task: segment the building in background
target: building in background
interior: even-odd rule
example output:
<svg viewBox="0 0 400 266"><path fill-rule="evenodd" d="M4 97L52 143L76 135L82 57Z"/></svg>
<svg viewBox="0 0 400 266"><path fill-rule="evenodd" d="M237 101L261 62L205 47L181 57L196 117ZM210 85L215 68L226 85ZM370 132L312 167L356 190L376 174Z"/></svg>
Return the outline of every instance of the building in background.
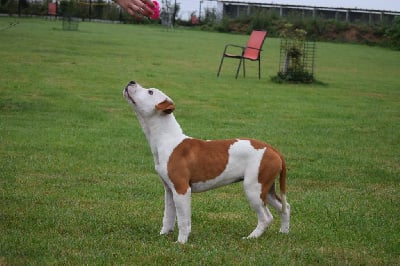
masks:
<svg viewBox="0 0 400 266"><path fill-rule="evenodd" d="M270 10L274 11L282 17L284 17L295 13L298 15L305 17L309 17L340 20L340 21L355 22L366 22L370 23L383 22L391 22L396 16L400 16L400 11L377 10L373 9L364 9L353 7L340 7L318 6L297 5L272 3L268 1L252 0L217 0L218 4L217 11L222 12L222 16L228 16L234 18L244 15L251 16L253 12L257 12L260 10Z"/></svg>
<svg viewBox="0 0 400 266"><path fill-rule="evenodd" d="M400 16L400 0L387 0L383 1L369 0L350 1L342 0L277 0L273 1L267 0L178 0L176 1L180 6L180 11L178 15L181 19L189 19L192 13L201 18L205 13L205 9L214 10L219 18L226 15L232 17L236 17L240 15L251 15L252 9L257 8L272 9L282 16L286 16L292 12L297 12L308 16L321 17L329 19L334 19L352 22L357 21L371 22L384 21L392 21L395 16Z"/></svg>

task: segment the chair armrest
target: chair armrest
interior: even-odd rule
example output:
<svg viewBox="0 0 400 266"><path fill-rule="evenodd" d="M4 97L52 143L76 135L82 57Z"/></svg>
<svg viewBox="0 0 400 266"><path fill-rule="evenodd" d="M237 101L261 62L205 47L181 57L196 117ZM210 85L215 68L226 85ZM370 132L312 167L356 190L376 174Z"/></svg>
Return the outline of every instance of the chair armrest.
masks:
<svg viewBox="0 0 400 266"><path fill-rule="evenodd" d="M228 44L225 46L224 53L225 54L228 48L231 47L239 48L241 49L241 53L243 53L245 48L247 47L245 47L233 44Z"/></svg>
<svg viewBox="0 0 400 266"><path fill-rule="evenodd" d="M228 44L224 47L230 47L228 46L236 47L244 49L246 47L242 46L241 46L233 44Z"/></svg>

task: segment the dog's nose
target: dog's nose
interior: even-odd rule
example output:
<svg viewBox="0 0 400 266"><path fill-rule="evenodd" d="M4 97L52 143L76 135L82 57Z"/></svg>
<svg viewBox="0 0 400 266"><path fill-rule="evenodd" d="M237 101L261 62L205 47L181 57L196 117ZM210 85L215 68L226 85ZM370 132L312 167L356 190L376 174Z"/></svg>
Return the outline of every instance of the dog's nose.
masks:
<svg viewBox="0 0 400 266"><path fill-rule="evenodd" d="M134 85L136 85L136 82L134 81L130 81L125 88L125 92L129 91L128 90L128 87Z"/></svg>

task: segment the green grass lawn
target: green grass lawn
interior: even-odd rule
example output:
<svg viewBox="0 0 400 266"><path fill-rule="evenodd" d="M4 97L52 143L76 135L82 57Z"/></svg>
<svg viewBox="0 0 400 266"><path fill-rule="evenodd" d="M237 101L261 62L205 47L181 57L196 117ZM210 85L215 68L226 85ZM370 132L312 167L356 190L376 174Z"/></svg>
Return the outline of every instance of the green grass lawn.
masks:
<svg viewBox="0 0 400 266"><path fill-rule="evenodd" d="M226 60L220 78L215 77L224 44L245 44L248 36L214 33L180 29L171 31L155 26L80 23L78 31L63 31L61 22L41 19L0 18L0 264L18 265L69 264L214 264L265 265L350 264L355 265L400 264L400 148L400 52L374 47L325 43L317 43L316 78L322 82L311 85L275 84L269 80L278 71L279 39L267 38L262 56L262 80L257 79L257 63L247 63L247 78L234 79L236 61ZM187 135L207 139L250 137L264 140L280 149L286 158L288 169L288 200L292 207L291 234L279 234L280 219L275 211L275 222L260 239L242 240L256 227L257 219L246 200L241 183L192 196L192 232L187 245L176 244L177 230L170 236L159 236L163 212L163 187L154 169L152 157L144 135L132 111L122 96L122 90L129 80L135 80L146 87L158 87L174 99L177 106L175 114ZM20 22L14 27L5 29L13 21Z"/></svg>

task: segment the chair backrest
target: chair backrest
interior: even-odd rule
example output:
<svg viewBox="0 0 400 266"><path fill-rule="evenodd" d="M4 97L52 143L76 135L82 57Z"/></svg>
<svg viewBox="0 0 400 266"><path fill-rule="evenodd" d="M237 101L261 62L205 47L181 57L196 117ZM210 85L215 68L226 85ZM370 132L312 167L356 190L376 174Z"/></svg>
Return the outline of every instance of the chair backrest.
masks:
<svg viewBox="0 0 400 266"><path fill-rule="evenodd" d="M244 54L243 56L248 59L254 60L258 60L264 41L267 35L267 31L258 31L254 30L251 34L245 49Z"/></svg>

